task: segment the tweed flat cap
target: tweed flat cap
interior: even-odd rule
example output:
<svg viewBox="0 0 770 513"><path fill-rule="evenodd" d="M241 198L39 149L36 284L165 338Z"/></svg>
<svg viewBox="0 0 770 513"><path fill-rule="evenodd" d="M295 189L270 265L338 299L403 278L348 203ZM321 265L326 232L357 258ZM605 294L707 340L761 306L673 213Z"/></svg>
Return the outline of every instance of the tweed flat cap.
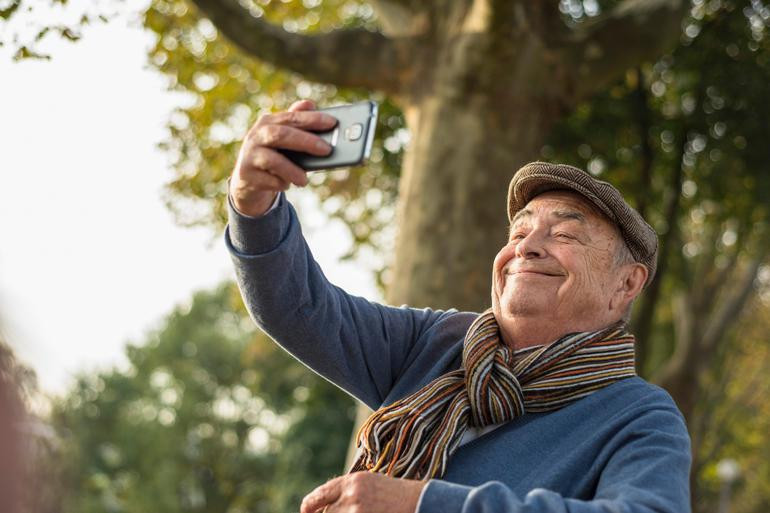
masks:
<svg viewBox="0 0 770 513"><path fill-rule="evenodd" d="M618 226L626 244L636 261L646 266L649 271L645 287L652 281L656 271L658 247L658 239L655 230L625 200L620 192L611 184L596 179L583 170L568 165L534 162L521 167L514 175L509 185L508 202L508 215L509 221L535 196L550 190L569 190L579 193L594 205Z"/></svg>

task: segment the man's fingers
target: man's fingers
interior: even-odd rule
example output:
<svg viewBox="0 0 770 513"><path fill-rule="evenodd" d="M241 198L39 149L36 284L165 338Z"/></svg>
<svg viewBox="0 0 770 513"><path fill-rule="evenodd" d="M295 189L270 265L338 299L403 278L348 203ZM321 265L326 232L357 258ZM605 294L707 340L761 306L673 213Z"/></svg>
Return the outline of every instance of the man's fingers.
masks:
<svg viewBox="0 0 770 513"><path fill-rule="evenodd" d="M278 192L287 190L291 184L280 177L267 172L265 172L260 174L257 180L259 183L260 190L266 190Z"/></svg>
<svg viewBox="0 0 770 513"><path fill-rule="evenodd" d="M293 183L298 186L306 186L308 182L306 173L300 168L283 155L273 150L266 148L258 148L255 152L251 161L251 165L258 170L265 170L287 182Z"/></svg>
<svg viewBox="0 0 770 513"><path fill-rule="evenodd" d="M341 491L341 481L345 476L334 479L316 488L303 499L300 509L300 513L314 513L318 512L323 508L333 503L339 498Z"/></svg>
<svg viewBox="0 0 770 513"><path fill-rule="evenodd" d="M255 129L267 125L285 125L305 130L320 131L324 131L329 130L335 126L337 122L336 118L328 114L322 112L311 110L301 110L297 111L280 112L273 114L266 114L260 117L254 127Z"/></svg>
<svg viewBox="0 0 770 513"><path fill-rule="evenodd" d="M328 155L331 150L331 146L319 136L303 130L289 126L274 124L261 126L255 130L253 137L253 144L275 148L294 150L321 156Z"/></svg>
<svg viewBox="0 0 770 513"><path fill-rule="evenodd" d="M289 107L288 111L312 110L316 110L315 104L312 100L304 99L296 101Z"/></svg>

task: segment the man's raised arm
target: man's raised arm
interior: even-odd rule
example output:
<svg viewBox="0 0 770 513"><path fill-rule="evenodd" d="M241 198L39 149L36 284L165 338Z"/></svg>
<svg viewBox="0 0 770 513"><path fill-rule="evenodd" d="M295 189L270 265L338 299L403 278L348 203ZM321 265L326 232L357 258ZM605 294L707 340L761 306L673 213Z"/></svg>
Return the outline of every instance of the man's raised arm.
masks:
<svg viewBox="0 0 770 513"><path fill-rule="evenodd" d="M321 130L334 126L334 118L313 110L312 101L296 102L289 111L262 117L246 135L229 186L229 224L224 237L234 262L238 284L249 312L262 329L302 362L375 409L381 405L407 365L416 374L420 366L411 365L422 350L416 342L444 314L428 310L387 307L350 295L328 282L302 236L296 212L281 192L292 184L303 186L307 184L305 172L276 150L282 148L322 155L329 152L328 144L309 130Z"/></svg>

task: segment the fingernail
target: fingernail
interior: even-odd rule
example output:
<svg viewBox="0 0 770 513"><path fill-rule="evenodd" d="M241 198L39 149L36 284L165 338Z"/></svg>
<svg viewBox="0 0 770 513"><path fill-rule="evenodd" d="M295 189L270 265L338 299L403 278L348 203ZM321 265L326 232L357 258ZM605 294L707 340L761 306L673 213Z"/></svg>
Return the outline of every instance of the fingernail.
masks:
<svg viewBox="0 0 770 513"><path fill-rule="evenodd" d="M328 143L322 140L320 140L316 142L316 147L318 151L330 152L332 148L331 147Z"/></svg>
<svg viewBox="0 0 770 513"><path fill-rule="evenodd" d="M322 119L324 123L333 125L336 124L337 120L336 118L330 115L326 114L322 114Z"/></svg>

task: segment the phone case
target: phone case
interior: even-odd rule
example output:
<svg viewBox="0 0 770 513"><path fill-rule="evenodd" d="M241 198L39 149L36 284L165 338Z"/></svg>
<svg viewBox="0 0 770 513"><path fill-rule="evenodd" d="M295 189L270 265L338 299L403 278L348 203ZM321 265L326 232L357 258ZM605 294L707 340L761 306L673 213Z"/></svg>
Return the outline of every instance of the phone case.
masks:
<svg viewBox="0 0 770 513"><path fill-rule="evenodd" d="M370 100L356 103L318 109L337 118L338 123L332 130L317 133L334 148L329 155L322 157L289 150L280 151L299 166L307 171L326 170L354 166L360 164L369 157L376 126L378 104Z"/></svg>

